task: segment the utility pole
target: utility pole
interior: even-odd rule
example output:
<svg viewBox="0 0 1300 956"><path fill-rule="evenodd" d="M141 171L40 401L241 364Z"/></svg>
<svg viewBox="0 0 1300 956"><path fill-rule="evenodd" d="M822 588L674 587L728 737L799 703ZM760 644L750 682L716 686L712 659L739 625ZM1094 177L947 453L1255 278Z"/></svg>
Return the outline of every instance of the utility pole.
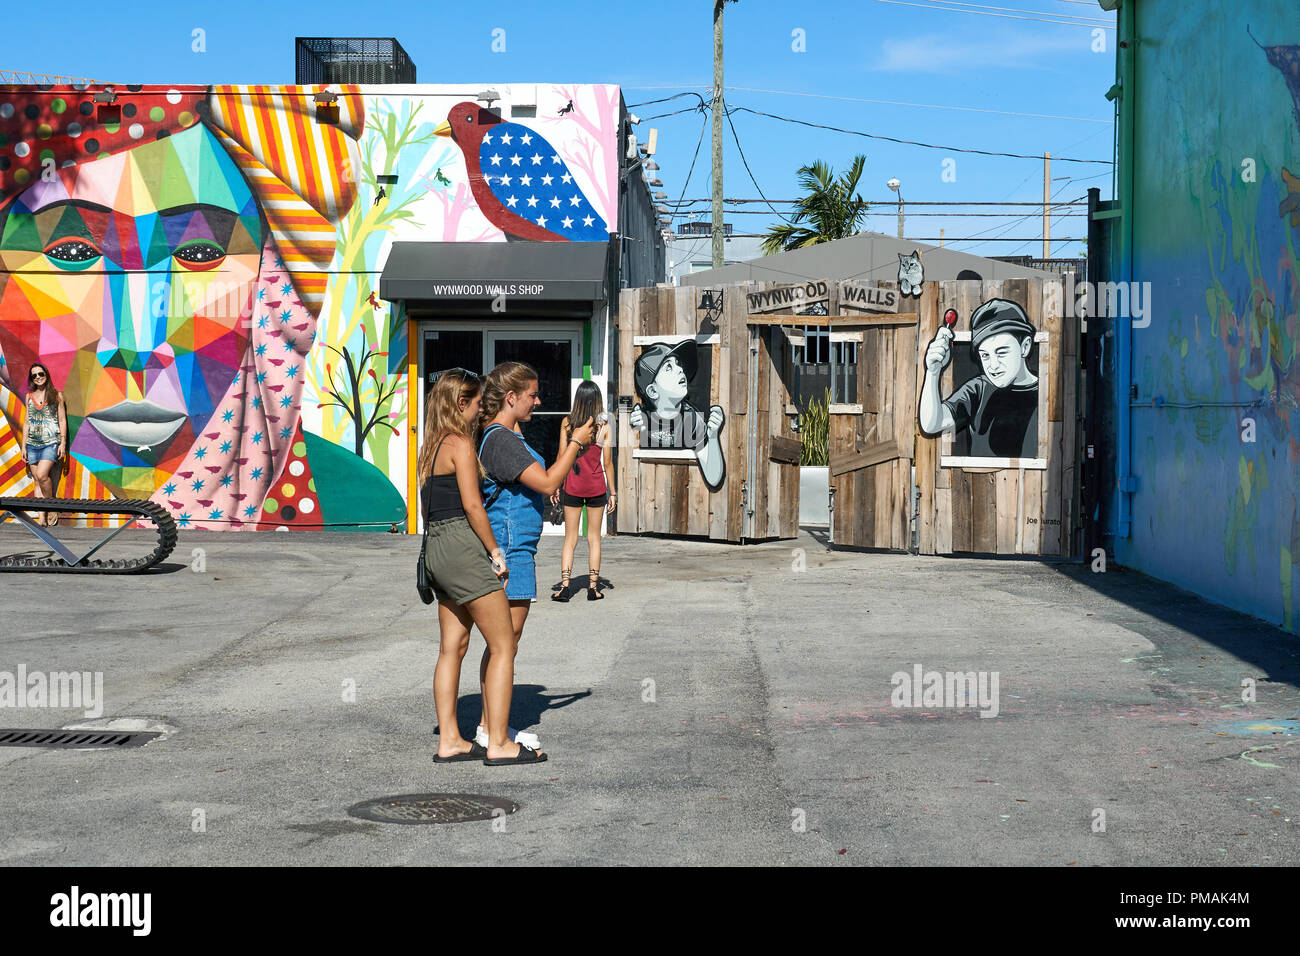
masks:
<svg viewBox="0 0 1300 956"><path fill-rule="evenodd" d="M1043 235L1042 256L1045 260L1051 258L1050 221L1050 187L1051 181L1050 158L1050 152L1046 152L1044 157L1043 204Z"/></svg>
<svg viewBox="0 0 1300 956"><path fill-rule="evenodd" d="M724 262L723 164L722 127L725 107L723 88L723 11L727 0L714 0L713 35L713 56L714 74L712 112L712 268L722 268Z"/></svg>

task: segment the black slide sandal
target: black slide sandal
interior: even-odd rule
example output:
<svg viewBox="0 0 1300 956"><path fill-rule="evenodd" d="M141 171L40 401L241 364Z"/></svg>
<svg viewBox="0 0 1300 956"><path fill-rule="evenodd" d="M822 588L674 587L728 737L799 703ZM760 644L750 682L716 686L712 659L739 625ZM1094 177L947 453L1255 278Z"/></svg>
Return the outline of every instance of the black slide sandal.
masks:
<svg viewBox="0 0 1300 956"><path fill-rule="evenodd" d="M446 757L441 757L435 753L432 759L434 763L442 763L459 762L477 760L482 760L486 758L487 750L476 742L473 742L469 751L467 752Z"/></svg>
<svg viewBox="0 0 1300 956"><path fill-rule="evenodd" d="M497 766L538 763L547 761L549 755L520 744L520 751L516 757L508 758L490 758L484 757L483 764L490 766Z"/></svg>

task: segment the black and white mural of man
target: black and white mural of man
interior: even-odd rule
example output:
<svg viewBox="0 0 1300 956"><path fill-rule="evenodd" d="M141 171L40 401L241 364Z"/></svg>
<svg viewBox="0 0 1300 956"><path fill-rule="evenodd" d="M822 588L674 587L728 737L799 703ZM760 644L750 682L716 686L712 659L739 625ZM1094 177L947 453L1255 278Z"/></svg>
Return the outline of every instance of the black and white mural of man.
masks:
<svg viewBox="0 0 1300 956"><path fill-rule="evenodd" d="M630 426L640 432L639 445L645 449L684 449L693 451L703 478L710 491L719 491L725 478L725 465L720 436L726 418L721 406L711 405L706 419L688 399L693 393L701 405L708 401L709 385L699 374L698 345L692 340L685 340L676 344L654 343L644 348L635 364L635 383L637 392L648 408L648 415L639 403L634 406L629 421Z"/></svg>
<svg viewBox="0 0 1300 956"><path fill-rule="evenodd" d="M1021 306L1006 299L993 299L981 304L971 315L970 359L982 366L982 373L967 378L945 400L940 398L940 379L951 359L954 331L946 319L929 345L925 355L925 375L919 399L918 423L925 436L934 437L952 429L955 445L969 443L969 448L958 453L971 457L1026 459L1038 457L1038 378L1030 364L1036 365L1036 355L1031 359L1036 331Z"/></svg>

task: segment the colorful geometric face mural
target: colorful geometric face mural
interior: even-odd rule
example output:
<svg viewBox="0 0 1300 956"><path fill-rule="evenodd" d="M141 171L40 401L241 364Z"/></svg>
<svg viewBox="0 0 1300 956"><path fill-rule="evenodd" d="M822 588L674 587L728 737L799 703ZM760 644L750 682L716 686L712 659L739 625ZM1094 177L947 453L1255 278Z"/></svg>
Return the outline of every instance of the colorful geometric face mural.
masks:
<svg viewBox="0 0 1300 956"><path fill-rule="evenodd" d="M0 263L8 279L0 279L0 345L10 366L28 367L40 357L66 392L72 455L117 496L148 497L175 472L234 380L249 337L238 321L256 286L264 231L252 192L212 132L198 125L33 185L10 203L0 238Z"/></svg>
<svg viewBox="0 0 1300 956"><path fill-rule="evenodd" d="M17 455L27 368L38 359L49 365L68 402L70 461L56 493L76 497L152 497L190 528L381 527L405 521L407 393L406 317L374 294L391 241L606 240L615 217L619 93L612 85L538 88L536 117L512 122L430 86L414 97L365 97L355 86L342 89L336 122L318 123L311 87L117 87L117 117L103 117L92 90L0 86L0 444L0 495L28 493L30 484Z"/></svg>

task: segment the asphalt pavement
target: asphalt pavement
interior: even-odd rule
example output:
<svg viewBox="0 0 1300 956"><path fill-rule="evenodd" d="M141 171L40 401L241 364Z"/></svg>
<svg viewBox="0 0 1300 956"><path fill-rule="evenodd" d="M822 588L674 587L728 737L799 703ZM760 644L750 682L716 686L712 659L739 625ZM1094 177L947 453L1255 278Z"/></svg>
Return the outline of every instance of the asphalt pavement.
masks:
<svg viewBox="0 0 1300 956"><path fill-rule="evenodd" d="M169 565L143 576L0 573L0 727L49 729L81 724L155 729L165 735L134 749L71 751L0 746L0 862L10 865L756 864L761 865L1296 865L1300 858L1300 640L1131 571L1094 572L1080 563L829 551L819 530L795 540L744 546L626 535L604 539L605 601L550 602L559 567L559 539L543 538L538 591L518 656L511 724L538 733L551 760L539 766L434 765L436 615L413 590L418 538L385 534L184 532ZM357 820L347 809L363 801L421 792L486 795L514 802L517 811L491 820L418 826ZM30 673L102 672L104 709L95 722L79 707L17 707L2 687L20 666ZM479 707L477 633L462 676L461 730L472 734ZM0 526L0 554L30 548L25 531ZM580 543L574 578L585 582L586 542ZM71 540L90 540L91 531L60 529ZM922 688L901 687L920 666Z"/></svg>

